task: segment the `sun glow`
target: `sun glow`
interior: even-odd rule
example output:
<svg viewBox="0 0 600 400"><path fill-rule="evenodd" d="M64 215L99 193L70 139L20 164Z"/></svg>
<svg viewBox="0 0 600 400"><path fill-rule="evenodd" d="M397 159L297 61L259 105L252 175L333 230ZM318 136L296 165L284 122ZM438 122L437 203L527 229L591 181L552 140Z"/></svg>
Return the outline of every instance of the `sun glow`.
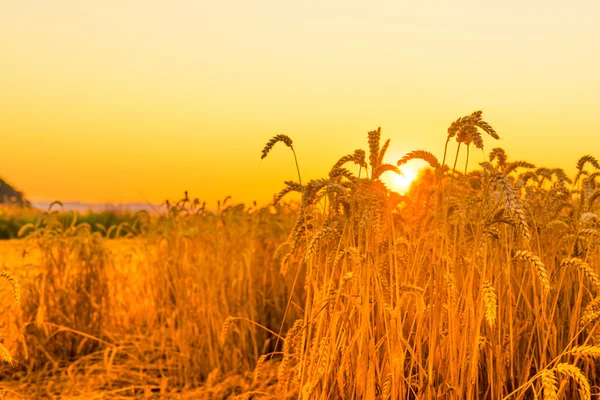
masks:
<svg viewBox="0 0 600 400"><path fill-rule="evenodd" d="M384 180L390 189L401 194L405 194L409 189L412 183L418 176L418 172L413 168L409 166L403 166L401 169L403 175L399 175L395 173L388 173Z"/></svg>

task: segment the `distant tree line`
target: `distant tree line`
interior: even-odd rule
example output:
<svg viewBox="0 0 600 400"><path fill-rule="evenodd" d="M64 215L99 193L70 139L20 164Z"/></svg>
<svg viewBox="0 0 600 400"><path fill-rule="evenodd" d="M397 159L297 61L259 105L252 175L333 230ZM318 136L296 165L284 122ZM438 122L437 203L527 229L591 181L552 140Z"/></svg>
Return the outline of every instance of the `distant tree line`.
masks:
<svg viewBox="0 0 600 400"><path fill-rule="evenodd" d="M0 204L5 204L15 205L21 207L31 207L31 203L26 199L24 193L16 189L5 181L4 179L0 178Z"/></svg>

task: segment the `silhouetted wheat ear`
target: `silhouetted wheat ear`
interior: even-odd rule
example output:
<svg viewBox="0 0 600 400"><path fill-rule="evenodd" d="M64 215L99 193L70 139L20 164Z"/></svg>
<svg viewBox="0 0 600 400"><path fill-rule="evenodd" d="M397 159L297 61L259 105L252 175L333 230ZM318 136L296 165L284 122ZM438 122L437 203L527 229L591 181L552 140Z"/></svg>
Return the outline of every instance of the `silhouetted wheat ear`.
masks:
<svg viewBox="0 0 600 400"><path fill-rule="evenodd" d="M530 169L535 168L535 165L531 163L524 161L514 161L505 166L504 173L507 175L519 168L526 168Z"/></svg>
<svg viewBox="0 0 600 400"><path fill-rule="evenodd" d="M368 132L369 156L370 163L372 168L376 168L379 155L380 142L381 134L381 129L380 127L376 130Z"/></svg>
<svg viewBox="0 0 600 400"><path fill-rule="evenodd" d="M477 130L477 127L481 129L492 137L497 140L501 138L499 136L496 132L487 122L482 120L482 111L474 111L471 115L460 118L453 122L448 129L448 134L447 139L457 136L457 142L467 144L474 143L476 147L482 149L483 147L483 141L480 134Z"/></svg>
<svg viewBox="0 0 600 400"><path fill-rule="evenodd" d="M595 201L600 198L600 189L595 189L589 196L587 200L588 208L589 209L591 209L593 206Z"/></svg>
<svg viewBox="0 0 600 400"><path fill-rule="evenodd" d="M363 149L358 149L354 151L354 162L364 168L367 168L368 166L366 162L366 153Z"/></svg>
<svg viewBox="0 0 600 400"><path fill-rule="evenodd" d="M492 149L489 155L489 161L492 162L497 159L498 161L498 165L503 168L507 161L507 156L505 150L499 147L497 147Z"/></svg>
<svg viewBox="0 0 600 400"><path fill-rule="evenodd" d="M331 170L333 170L332 171L340 168L345 164L348 162L353 161L354 161L355 157L354 154L348 154L348 155L341 157L334 165Z"/></svg>
<svg viewBox="0 0 600 400"><path fill-rule="evenodd" d="M397 161L397 167L405 164L409 161L415 159L420 159L425 161L429 163L432 168L437 169L440 167L440 164L436 157L431 153L427 151L423 150L416 150L407 154Z"/></svg>
<svg viewBox="0 0 600 400"><path fill-rule="evenodd" d="M600 164L596 158L590 155L583 155L578 161L576 165L576 168L581 171L584 167L586 163L589 163L597 169L600 169Z"/></svg>
<svg viewBox="0 0 600 400"><path fill-rule="evenodd" d="M595 181L596 178L600 177L600 172L595 172L591 174L586 178L586 183L590 184L591 187L597 187L597 185Z"/></svg>
<svg viewBox="0 0 600 400"><path fill-rule="evenodd" d="M404 175L396 166L389 164L379 164L374 170L372 176L373 174L373 178L378 178L385 172L394 172L399 175Z"/></svg>
<svg viewBox="0 0 600 400"><path fill-rule="evenodd" d="M262 154L261 159L264 159L268 154L274 146L275 144L279 142L283 142L285 145L293 150L293 144L292 140L289 136L281 134L274 136L273 138L269 140L262 151Z"/></svg>
<svg viewBox="0 0 600 400"><path fill-rule="evenodd" d="M473 125L479 120L481 119L482 111L474 111L471 115L458 118L456 121L452 122L448 130L448 138L451 138L455 136L460 133L460 131L465 125L469 124Z"/></svg>
<svg viewBox="0 0 600 400"><path fill-rule="evenodd" d="M354 151L354 153L341 157L334 165L332 168L332 171L340 168L348 162L353 162L358 165L367 169L367 165L365 161L365 151L360 149Z"/></svg>
<svg viewBox="0 0 600 400"><path fill-rule="evenodd" d="M384 143L379 152L378 157L377 165L379 165L383 164L383 158L384 158L388 148L390 144L390 139L387 139Z"/></svg>
<svg viewBox="0 0 600 400"><path fill-rule="evenodd" d="M476 122L476 125L495 139L498 140L500 139L499 135L496 132L488 123L482 120Z"/></svg>
<svg viewBox="0 0 600 400"><path fill-rule="evenodd" d="M284 184L285 182L286 187L280 191L277 195L275 195L273 203L274 205L276 204L287 194L294 191L300 193L302 193L303 188L302 187L299 183L291 181L285 181Z"/></svg>

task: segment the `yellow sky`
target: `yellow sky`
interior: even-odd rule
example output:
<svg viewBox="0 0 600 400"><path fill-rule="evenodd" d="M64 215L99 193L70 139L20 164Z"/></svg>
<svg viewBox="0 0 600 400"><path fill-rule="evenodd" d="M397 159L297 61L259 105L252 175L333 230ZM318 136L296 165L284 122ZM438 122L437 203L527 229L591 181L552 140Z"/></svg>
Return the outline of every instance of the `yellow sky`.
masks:
<svg viewBox="0 0 600 400"><path fill-rule="evenodd" d="M590 153L600 158L600 7L597 2L531 1L471 2L229 1L22 1L0 3L0 147L0 174L36 201L126 202L177 199L184 190L210 203L231 194L234 200L268 202L286 180L295 178L294 162L286 148L278 146L266 160L259 160L263 144L275 134L287 133L295 143L304 180L322 176L340 156L366 146L366 132L381 125L384 136L392 138L389 162L414 149L428 149L441 158L447 127L453 119L479 109L503 138L498 144L486 141L488 151L500 144L512 159L526 159L539 165L571 169L579 156Z"/></svg>

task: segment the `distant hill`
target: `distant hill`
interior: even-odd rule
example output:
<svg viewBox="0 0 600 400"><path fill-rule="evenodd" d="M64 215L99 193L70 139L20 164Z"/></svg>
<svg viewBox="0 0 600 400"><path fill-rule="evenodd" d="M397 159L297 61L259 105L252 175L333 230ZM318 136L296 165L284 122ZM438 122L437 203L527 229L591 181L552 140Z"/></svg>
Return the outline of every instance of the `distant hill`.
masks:
<svg viewBox="0 0 600 400"><path fill-rule="evenodd" d="M1 178L0 179L0 204L10 204L17 205L23 207L28 207L32 204L27 200L22 192L16 189Z"/></svg>

